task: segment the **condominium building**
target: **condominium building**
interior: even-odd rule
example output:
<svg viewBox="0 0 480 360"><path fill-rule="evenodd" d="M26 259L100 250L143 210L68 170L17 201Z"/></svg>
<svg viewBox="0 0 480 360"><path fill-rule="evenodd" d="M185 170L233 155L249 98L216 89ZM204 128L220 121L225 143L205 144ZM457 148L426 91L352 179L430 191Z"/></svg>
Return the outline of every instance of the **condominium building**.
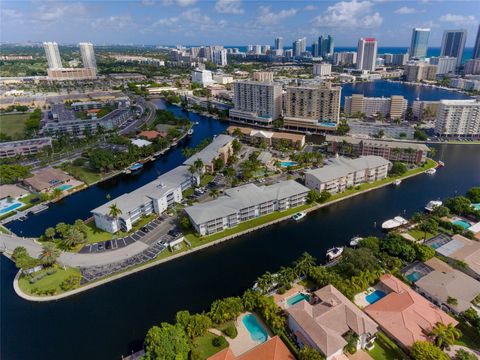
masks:
<svg viewBox="0 0 480 360"><path fill-rule="evenodd" d="M455 137L460 136L465 137L480 138L480 102L474 99L469 100L441 100L438 107L437 116L435 123L435 133L442 136L451 137Z"/></svg>
<svg viewBox="0 0 480 360"><path fill-rule="evenodd" d="M313 75L316 76L327 76L331 75L331 69L332 65L329 63L314 63L313 66Z"/></svg>
<svg viewBox="0 0 480 360"><path fill-rule="evenodd" d="M479 59L480 57L480 24L478 27L476 38L474 45L472 57L474 59Z"/></svg>
<svg viewBox="0 0 480 360"><path fill-rule="evenodd" d="M465 74L480 75L480 58L475 58L477 59L472 59L468 60L465 64L464 69Z"/></svg>
<svg viewBox="0 0 480 360"><path fill-rule="evenodd" d="M0 158L4 158L13 157L19 155L24 156L33 155L43 150L47 147L52 148L52 138L48 137L24 140L4 142L0 142Z"/></svg>
<svg viewBox="0 0 480 360"><path fill-rule="evenodd" d="M210 144L200 151L189 158L184 162L184 165L193 165L197 159L201 159L203 164L202 173L213 173L215 169L214 168L214 163L216 159L221 159L225 165L229 158L233 153L232 146L233 137L227 135L221 134L216 137Z"/></svg>
<svg viewBox="0 0 480 360"><path fill-rule="evenodd" d="M333 61L335 65L351 65L356 64L357 60L357 53L355 52L335 52L333 56Z"/></svg>
<svg viewBox="0 0 480 360"><path fill-rule="evenodd" d="M377 40L374 38L360 38L358 42L357 51L357 69L362 70L375 71L375 68L377 56Z"/></svg>
<svg viewBox="0 0 480 360"><path fill-rule="evenodd" d="M263 186L259 187L253 184L248 184L224 190L224 195L214 200L198 204L185 208L185 211L188 216L193 227L201 235L208 235L234 227L243 222L278 211L283 211L287 209L297 207L305 204L309 189L293 180L284 181L268 186Z"/></svg>
<svg viewBox="0 0 480 360"><path fill-rule="evenodd" d="M332 36L331 35L323 36L323 35L318 38L318 56L325 58L334 54L334 41Z"/></svg>
<svg viewBox="0 0 480 360"><path fill-rule="evenodd" d="M379 55L382 57L384 61L384 65L391 65L393 61L393 54L389 53L384 53L386 54Z"/></svg>
<svg viewBox="0 0 480 360"><path fill-rule="evenodd" d="M322 132L327 130L334 131L339 121L340 113L340 107L341 87L335 86L329 83L318 85L288 86L286 90L284 123L284 127L290 129L300 131Z"/></svg>
<svg viewBox="0 0 480 360"><path fill-rule="evenodd" d="M369 117L377 114L381 114L385 116L389 116L391 118L404 118L408 105L408 101L403 96L395 95L389 98L381 97L366 97L362 94L354 94L351 96L346 96L345 99L344 110L346 114L351 115L359 113L364 114Z"/></svg>
<svg viewBox="0 0 480 360"><path fill-rule="evenodd" d="M414 119L419 120L420 120L427 114L434 117L436 115L439 103L439 101L433 101L415 100L412 105L412 110Z"/></svg>
<svg viewBox="0 0 480 360"><path fill-rule="evenodd" d="M283 50L283 37L279 37L275 38L275 49L279 50Z"/></svg>
<svg viewBox="0 0 480 360"><path fill-rule="evenodd" d="M327 164L321 168L306 171L305 176L305 184L308 188L317 190L318 192L327 191L333 194L343 191L350 187L354 187L364 183L368 183L383 179L387 177L388 171L392 163L380 156L369 155L360 157L356 159L351 159L340 157L329 160Z"/></svg>
<svg viewBox="0 0 480 360"><path fill-rule="evenodd" d="M358 135L364 137L376 137L380 134L387 138L410 139L414 139L414 128L408 125L400 125L388 123L378 122L363 121L353 120L348 120L348 124L350 128L349 134L354 135Z"/></svg>
<svg viewBox="0 0 480 360"><path fill-rule="evenodd" d="M431 29L427 28L414 28L412 31L411 43L410 45L409 52L410 58L424 58L427 56L428 42Z"/></svg>
<svg viewBox="0 0 480 360"><path fill-rule="evenodd" d="M466 39L467 35L467 31L463 29L457 30L445 30L443 35L440 56L444 56L455 57L457 60L457 66L461 66Z"/></svg>
<svg viewBox="0 0 480 360"><path fill-rule="evenodd" d="M302 149L305 144L305 135L301 134L288 133L284 132L275 132L250 128L234 126L230 126L226 129L228 133L233 136L239 131L241 134L241 140L244 142L255 145L265 144L268 146L274 146L283 142L286 142L289 146L294 147L298 149Z"/></svg>
<svg viewBox="0 0 480 360"><path fill-rule="evenodd" d="M302 54L306 52L306 38L300 38L302 39L297 39L297 40L293 42L292 47L293 51L293 55L294 57L298 57L302 56Z"/></svg>
<svg viewBox="0 0 480 360"><path fill-rule="evenodd" d="M200 69L196 69L192 70L191 74L192 78L192 82L195 83L199 84L203 87L210 85L214 83L212 76L212 72L208 70Z"/></svg>
<svg viewBox="0 0 480 360"><path fill-rule="evenodd" d="M274 74L273 72L261 71L257 71L253 72L253 79L254 81L267 82L273 82L274 78Z"/></svg>
<svg viewBox="0 0 480 360"><path fill-rule="evenodd" d="M221 66L226 66L227 64L227 51L226 49L222 49L220 50L216 50L212 52L212 60L216 65Z"/></svg>
<svg viewBox="0 0 480 360"><path fill-rule="evenodd" d="M392 59L392 65L397 66L402 66L406 64L408 60L409 54L407 53L403 54L393 54Z"/></svg>
<svg viewBox="0 0 480 360"><path fill-rule="evenodd" d="M234 109L229 109L229 115L231 120L236 121L254 124L271 125L273 121L277 119L281 116L282 106L282 89L281 85L270 82L248 81L240 81L234 83L233 89L234 91Z"/></svg>
<svg viewBox="0 0 480 360"><path fill-rule="evenodd" d="M87 68L96 69L97 67L95 55L93 45L92 43L83 42L79 44L81 57L82 57L82 62L84 67Z"/></svg>
<svg viewBox="0 0 480 360"><path fill-rule="evenodd" d="M463 78L452 78L449 85L452 87L464 90L476 91L480 91L480 80L475 79ZM470 76L476 76L474 75L466 75L467 77Z"/></svg>
<svg viewBox="0 0 480 360"><path fill-rule="evenodd" d="M432 80L432 81L436 79L437 71L437 65L431 65L427 63L423 62L418 62L414 63L405 65L405 76L407 81L414 82L425 80Z"/></svg>
<svg viewBox="0 0 480 360"><path fill-rule="evenodd" d="M44 42L43 45L47 59L49 69L60 69L63 67L62 64L58 46L59 45L55 42Z"/></svg>
<svg viewBox="0 0 480 360"><path fill-rule="evenodd" d="M439 57L434 57L430 58L430 64L435 65L437 66L437 70L436 75L454 74L456 70L457 64L457 58L445 56L441 56Z"/></svg>
<svg viewBox="0 0 480 360"><path fill-rule="evenodd" d="M90 68L59 68L53 69L47 69L48 79L54 81L69 81L88 80L95 79L97 75L96 69Z"/></svg>

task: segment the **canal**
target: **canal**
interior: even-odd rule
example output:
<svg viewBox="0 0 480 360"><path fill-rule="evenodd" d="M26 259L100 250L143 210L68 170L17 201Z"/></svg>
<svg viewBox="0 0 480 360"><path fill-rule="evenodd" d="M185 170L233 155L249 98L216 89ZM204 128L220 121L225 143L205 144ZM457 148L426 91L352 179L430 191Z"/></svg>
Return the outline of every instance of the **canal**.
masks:
<svg viewBox="0 0 480 360"><path fill-rule="evenodd" d="M380 234L378 223L401 213L409 216L421 209L430 200L464 193L469 188L480 184L480 145L439 145L436 152L447 165L432 176L422 175L406 180L398 187L388 186L327 207L310 214L299 223L285 222L155 267L60 301L44 303L27 302L13 292L12 282L16 272L15 266L4 257L0 257L1 300L0 309L0 358L8 360L39 359L117 359L141 347L143 337L150 327L163 321L172 321L177 310L188 309L193 312L205 310L214 299L227 296L240 294L254 283L256 277L268 270L273 271L291 262L306 250L320 259L324 258L326 249L334 245L345 245L353 235ZM142 172L138 178L122 177L89 189L66 199L46 212L21 223L12 223L12 229L37 234L59 221L69 222L89 216L89 210L104 202L107 193L114 197L140 186L184 161L181 150L177 148ZM204 137L223 132L225 124L190 113L192 121L200 121L190 144L195 145Z"/></svg>

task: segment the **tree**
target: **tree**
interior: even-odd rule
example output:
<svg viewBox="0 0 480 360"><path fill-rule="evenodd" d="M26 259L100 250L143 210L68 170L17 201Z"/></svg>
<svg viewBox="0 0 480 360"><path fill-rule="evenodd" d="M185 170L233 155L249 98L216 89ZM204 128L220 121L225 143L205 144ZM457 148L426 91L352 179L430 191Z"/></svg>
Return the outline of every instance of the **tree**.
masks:
<svg viewBox="0 0 480 360"><path fill-rule="evenodd" d="M288 290L292 287L292 283L295 281L296 275L294 269L293 269L289 267L281 267L277 274L276 281L277 279L277 284L281 287Z"/></svg>
<svg viewBox="0 0 480 360"><path fill-rule="evenodd" d="M219 193L217 189L211 189L209 193L210 196L215 199L219 196Z"/></svg>
<svg viewBox="0 0 480 360"><path fill-rule="evenodd" d="M455 298L448 296L447 301L448 304L454 306L458 305L458 300Z"/></svg>
<svg viewBox="0 0 480 360"><path fill-rule="evenodd" d="M337 127L337 134L340 135L346 135L350 130L350 128L347 122L347 121L344 120L340 122Z"/></svg>
<svg viewBox="0 0 480 360"><path fill-rule="evenodd" d="M448 208L442 205L440 206L438 206L434 207L431 213L434 216L440 218L447 216L451 213L450 212Z"/></svg>
<svg viewBox="0 0 480 360"><path fill-rule="evenodd" d="M21 180L31 176L30 172L28 167L20 166L22 165L15 164L9 165L5 164L0 166L0 184L13 184Z"/></svg>
<svg viewBox="0 0 480 360"><path fill-rule="evenodd" d="M301 349L298 355L298 359L301 360L322 360L324 359L320 352L308 346L306 346L302 349Z"/></svg>
<svg viewBox="0 0 480 360"><path fill-rule="evenodd" d="M479 203L480 201L480 187L473 187L467 191L466 196L472 203Z"/></svg>
<svg viewBox="0 0 480 360"><path fill-rule="evenodd" d="M203 161L199 158L197 158L194 162L194 164L193 164L197 172L199 173L203 172L204 166L204 165Z"/></svg>
<svg viewBox="0 0 480 360"><path fill-rule="evenodd" d="M160 327L156 326L152 327L148 332L145 339L145 353L144 360L188 360L188 354L191 350L187 336L184 330L178 325L173 325L163 322Z"/></svg>
<svg viewBox="0 0 480 360"><path fill-rule="evenodd" d="M435 326L432 330L429 335L433 337L437 346L441 348L449 348L449 346L454 344L454 342L462 336L462 332L458 329L456 329L454 325L450 324L446 325L438 321Z"/></svg>
<svg viewBox="0 0 480 360"><path fill-rule="evenodd" d="M320 197L319 202L322 203L326 202L331 196L331 193L325 190L324 190L320 193Z"/></svg>
<svg viewBox="0 0 480 360"><path fill-rule="evenodd" d="M51 240L53 240L54 237L56 233L55 229L52 227L50 227L45 230L45 237Z"/></svg>
<svg viewBox="0 0 480 360"><path fill-rule="evenodd" d="M451 198L447 198L444 203L444 207L445 206L452 212L459 215L467 214L471 211L472 207L471 206L471 202L468 198L461 196L456 196L458 197Z"/></svg>
<svg viewBox="0 0 480 360"><path fill-rule="evenodd" d="M428 138L425 132L417 128L414 132L414 137L416 140L425 141L428 139Z"/></svg>
<svg viewBox="0 0 480 360"><path fill-rule="evenodd" d="M215 171L219 171L223 168L225 164L223 159L219 157L220 158L216 158L213 162L214 168Z"/></svg>
<svg viewBox="0 0 480 360"><path fill-rule="evenodd" d="M188 337L192 339L196 337L204 335L207 331L212 325L212 321L207 315L203 314L195 314L191 315L188 311L179 311L176 315L176 324L180 325L184 330Z"/></svg>
<svg viewBox="0 0 480 360"><path fill-rule="evenodd" d="M411 349L411 356L416 360L449 360L449 358L441 349L427 341L418 341L414 343Z"/></svg>
<svg viewBox="0 0 480 360"><path fill-rule="evenodd" d="M47 266L51 266L55 263L57 259L60 254L60 252L53 243L47 243L42 246L42 251L39 257L42 263L43 264Z"/></svg>
<svg viewBox="0 0 480 360"><path fill-rule="evenodd" d="M238 297L228 297L228 298L217 300L212 303L209 315L213 322L219 324L228 321L236 319L240 314L243 310L243 305L242 300Z"/></svg>
<svg viewBox="0 0 480 360"><path fill-rule="evenodd" d="M435 233L438 229L438 222L435 220L431 218L428 219L423 221L417 226L424 232L424 240L426 240L427 234L428 233Z"/></svg>
<svg viewBox="0 0 480 360"><path fill-rule="evenodd" d="M242 145L238 139L234 139L232 142L232 149L234 154L236 154L241 150L242 146Z"/></svg>
<svg viewBox="0 0 480 360"><path fill-rule="evenodd" d="M316 259L311 255L307 252L304 252L294 263L294 269L297 275L300 276L306 276L309 272L311 268L313 268L316 264Z"/></svg>
<svg viewBox="0 0 480 360"><path fill-rule="evenodd" d="M467 350L462 349L458 349L455 354L454 360L478 360L478 357L473 353L465 351Z"/></svg>
<svg viewBox="0 0 480 360"><path fill-rule="evenodd" d="M116 220L117 220L118 216L122 214L122 210L118 207L117 203L116 203L109 205L109 216Z"/></svg>
<svg viewBox="0 0 480 360"><path fill-rule="evenodd" d="M435 250L427 245L415 243L413 247L416 253L416 259L423 262L428 260L434 257L435 255Z"/></svg>
<svg viewBox="0 0 480 360"><path fill-rule="evenodd" d="M233 135L238 138L242 137L243 134L240 128L235 128L233 132Z"/></svg>
<svg viewBox="0 0 480 360"><path fill-rule="evenodd" d="M69 231L65 237L64 237L63 241L66 246L71 247L76 246L76 245L85 243L86 239L84 234L81 231L74 227L71 227Z"/></svg>
<svg viewBox="0 0 480 360"><path fill-rule="evenodd" d="M263 294L267 293L272 287L274 282L274 278L272 274L268 271L262 275L258 278L257 279L257 284L258 288L262 291Z"/></svg>
<svg viewBox="0 0 480 360"><path fill-rule="evenodd" d="M57 224L55 228L56 232L63 238L66 236L70 228L70 226L62 222L61 222Z"/></svg>
<svg viewBox="0 0 480 360"><path fill-rule="evenodd" d="M403 163L396 161L394 162L393 162L392 166L389 172L391 176L399 176L404 174L407 172L407 168Z"/></svg>

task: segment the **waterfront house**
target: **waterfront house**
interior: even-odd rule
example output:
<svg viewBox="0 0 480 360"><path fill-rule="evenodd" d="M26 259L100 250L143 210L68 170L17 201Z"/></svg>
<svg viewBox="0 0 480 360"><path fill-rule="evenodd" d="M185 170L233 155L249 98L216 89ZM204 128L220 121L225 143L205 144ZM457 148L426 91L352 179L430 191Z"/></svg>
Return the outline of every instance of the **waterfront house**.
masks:
<svg viewBox="0 0 480 360"><path fill-rule="evenodd" d="M305 135L301 134L297 134L284 132L274 132L265 130L261 130L245 127L231 126L227 128L227 132L233 136L237 129L239 130L242 135L241 138L242 141L253 145L259 145L264 143L268 146L274 146L283 142L287 143L289 146L294 147L300 149L304 147L305 143Z"/></svg>
<svg viewBox="0 0 480 360"><path fill-rule="evenodd" d="M183 163L186 165L193 165L197 159L201 159L204 165L203 172L210 173L214 173L214 161L220 158L226 164L229 158L233 154L232 143L234 138L228 135L222 135L217 135L209 145L192 156Z"/></svg>
<svg viewBox="0 0 480 360"><path fill-rule="evenodd" d="M274 337L248 351L238 356L237 357L229 347L209 357L207 360L295 360L294 356L278 336L274 336Z"/></svg>
<svg viewBox="0 0 480 360"><path fill-rule="evenodd" d="M454 269L444 262L439 259L434 257L424 263L434 270L432 271L415 282L415 287L418 292L434 303L448 311L458 314L467 310L472 306L472 302L480 293L480 282L458 270Z"/></svg>
<svg viewBox="0 0 480 360"><path fill-rule="evenodd" d="M67 186L75 183L75 186L82 184L76 180L72 177L61 170L55 168L49 167L38 171L31 177L24 180L25 185L29 187L32 191L47 193L53 190L55 188L63 186L61 185Z"/></svg>
<svg viewBox="0 0 480 360"><path fill-rule="evenodd" d="M370 305L364 308L364 311L380 325L381 329L399 345L403 348L408 350L416 341L432 341L431 337L428 335L438 322L440 322L446 325L452 324L455 326L459 323L448 314L416 292L407 285L397 278L389 274L381 275L380 282L376 285L377 291L382 291L385 295Z"/></svg>
<svg viewBox="0 0 480 360"><path fill-rule="evenodd" d="M294 305L286 309L288 316L288 325L301 347L309 346L320 351L325 356L327 360L333 359L343 353L343 349L347 344L346 336L350 333L358 335L357 349L364 348L374 340L374 336L378 329L377 324L359 309L332 285L328 285L315 292L313 298L309 301L301 301Z"/></svg>
<svg viewBox="0 0 480 360"><path fill-rule="evenodd" d="M29 193L28 191L16 185L7 184L5 185L0 185L0 200L2 200L8 198L16 200L20 199L28 195Z"/></svg>
<svg viewBox="0 0 480 360"><path fill-rule="evenodd" d="M329 160L325 166L321 168L306 171L305 176L305 184L308 188L317 190L320 192L327 191L333 194L343 191L350 187L354 187L364 183L369 183L386 178L391 164L389 161L379 156L368 155L355 159L348 159L343 157L339 157Z"/></svg>
<svg viewBox="0 0 480 360"><path fill-rule="evenodd" d="M185 212L189 216L191 223L196 231L201 235L208 235L234 227L240 223L258 217L272 213L275 211L281 211L305 204L309 189L293 180L288 180L268 186L257 186L252 183L225 190L224 195L214 200L207 202L194 205L186 208Z"/></svg>
<svg viewBox="0 0 480 360"><path fill-rule="evenodd" d="M167 133L165 132L161 132L153 130L150 130L146 131L142 131L137 135L139 138L143 138L147 140L152 141L159 137L165 138L167 135Z"/></svg>

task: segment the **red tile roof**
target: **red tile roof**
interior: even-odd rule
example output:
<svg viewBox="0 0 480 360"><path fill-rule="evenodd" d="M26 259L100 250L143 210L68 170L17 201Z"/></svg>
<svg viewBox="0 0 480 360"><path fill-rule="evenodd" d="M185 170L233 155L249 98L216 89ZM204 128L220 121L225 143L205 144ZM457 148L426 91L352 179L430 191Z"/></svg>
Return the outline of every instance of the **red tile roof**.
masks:
<svg viewBox="0 0 480 360"><path fill-rule="evenodd" d="M208 358L208 360L295 360L295 358L286 346L277 335L266 342L262 344L257 346L243 354L237 357L236 358L229 348L225 349L218 353Z"/></svg>

